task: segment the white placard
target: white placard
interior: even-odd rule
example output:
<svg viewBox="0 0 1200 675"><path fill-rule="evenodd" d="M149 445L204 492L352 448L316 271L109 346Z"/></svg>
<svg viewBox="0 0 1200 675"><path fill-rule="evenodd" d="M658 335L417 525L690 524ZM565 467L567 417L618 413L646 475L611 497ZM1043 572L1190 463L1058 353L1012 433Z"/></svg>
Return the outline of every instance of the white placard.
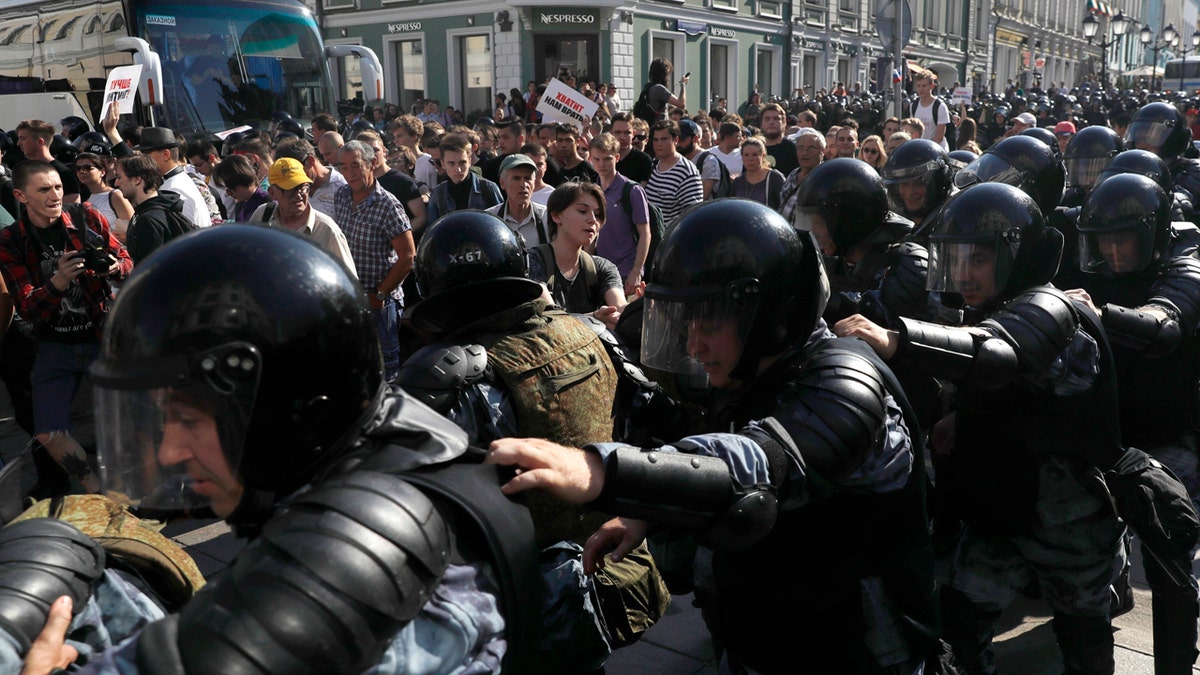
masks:
<svg viewBox="0 0 1200 675"><path fill-rule="evenodd" d="M954 89L952 96L952 103L957 104L961 103L970 104L972 99L972 90L968 87L959 87Z"/></svg>
<svg viewBox="0 0 1200 675"><path fill-rule="evenodd" d="M127 66L116 67L110 73L106 83L103 102L99 119L103 120L106 116L108 105L114 101L118 103L120 114L129 114L133 112L134 101L137 87L140 81L142 69L141 63Z"/></svg>
<svg viewBox="0 0 1200 675"><path fill-rule="evenodd" d="M598 107L597 103L588 99L581 93L569 87L557 78L553 78L547 87L543 97L537 104L537 111L550 120L572 124L582 131L585 119L593 117Z"/></svg>

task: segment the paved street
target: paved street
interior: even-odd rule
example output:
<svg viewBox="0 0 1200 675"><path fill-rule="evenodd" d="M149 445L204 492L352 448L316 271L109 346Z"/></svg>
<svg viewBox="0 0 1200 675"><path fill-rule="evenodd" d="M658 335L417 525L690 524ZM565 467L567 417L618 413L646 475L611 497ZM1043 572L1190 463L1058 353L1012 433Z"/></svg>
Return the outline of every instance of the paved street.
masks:
<svg viewBox="0 0 1200 675"><path fill-rule="evenodd" d="M649 631L639 643L614 653L605 670L611 675L718 673L715 656L699 611L692 607L690 596L675 596L667 616ZM1043 601L1022 599L1004 614L997 643L1000 672L1021 675L1053 675L1063 672L1049 621L1050 612ZM1153 675L1150 599L1139 559L1135 558L1133 571L1136 605L1131 612L1114 620L1118 675ZM170 526L163 531L191 552L203 574L210 575L222 569L242 546L221 521L192 521ZM0 386L0 454L7 462L21 452L28 439L12 419L6 394ZM34 476L28 471L22 488L27 490L33 483ZM1193 573L1200 572L1194 563Z"/></svg>

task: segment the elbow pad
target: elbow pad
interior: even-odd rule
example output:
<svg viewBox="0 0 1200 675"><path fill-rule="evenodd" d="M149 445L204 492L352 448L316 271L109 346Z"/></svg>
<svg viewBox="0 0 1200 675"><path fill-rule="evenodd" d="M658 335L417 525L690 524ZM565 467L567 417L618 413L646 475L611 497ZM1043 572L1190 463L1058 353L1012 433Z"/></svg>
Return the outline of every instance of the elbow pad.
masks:
<svg viewBox="0 0 1200 675"><path fill-rule="evenodd" d="M177 639L171 644L138 644L139 665L147 672L170 672L170 664L179 662L188 673L358 673L376 663L397 632L423 608L450 561L450 529L426 494L397 476L362 471L333 478L297 498L265 526L263 533L238 556L223 575L194 596L178 617ZM172 626L165 624L157 628L169 636Z"/></svg>
<svg viewBox="0 0 1200 675"><path fill-rule="evenodd" d="M464 389L485 376L487 365L487 353L484 347L476 344L460 345L435 344L423 347L409 357L401 367L395 383L407 392L443 415L449 413Z"/></svg>
<svg viewBox="0 0 1200 675"><path fill-rule="evenodd" d="M52 603L60 596L67 595L72 597L74 613L82 611L91 595L93 583L103 573L105 556L100 545L68 522L52 518L38 518L14 523L0 530L0 627L17 641L23 655L43 629Z"/></svg>
<svg viewBox="0 0 1200 675"><path fill-rule="evenodd" d="M896 356L897 366L905 365L953 382L968 382L986 389L1000 389L1016 378L1019 360L1011 345L999 338L983 338L965 330L902 318L899 330L902 344Z"/></svg>
<svg viewBox="0 0 1200 675"><path fill-rule="evenodd" d="M1127 308L1107 303L1101 310L1102 323L1111 342L1116 345L1143 352L1147 358L1156 358L1168 355L1179 345L1182 337L1180 325L1173 317L1173 313L1168 311L1168 317L1163 319L1138 309Z"/></svg>
<svg viewBox="0 0 1200 675"><path fill-rule="evenodd" d="M727 465L720 458L623 446L611 453L605 463L605 482L601 497L593 504L597 509L620 515L651 520L692 529L705 528L727 509L734 496L734 489Z"/></svg>

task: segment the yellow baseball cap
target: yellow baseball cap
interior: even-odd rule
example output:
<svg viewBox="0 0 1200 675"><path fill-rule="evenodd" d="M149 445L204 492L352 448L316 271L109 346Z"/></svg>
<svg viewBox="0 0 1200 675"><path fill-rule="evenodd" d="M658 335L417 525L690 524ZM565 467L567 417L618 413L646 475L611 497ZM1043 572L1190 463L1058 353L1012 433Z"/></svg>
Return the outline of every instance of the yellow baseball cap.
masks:
<svg viewBox="0 0 1200 675"><path fill-rule="evenodd" d="M269 184L284 190L291 190L303 184L313 183L307 175L302 164L297 160L290 158L282 158L275 161L270 168L268 174L268 180Z"/></svg>

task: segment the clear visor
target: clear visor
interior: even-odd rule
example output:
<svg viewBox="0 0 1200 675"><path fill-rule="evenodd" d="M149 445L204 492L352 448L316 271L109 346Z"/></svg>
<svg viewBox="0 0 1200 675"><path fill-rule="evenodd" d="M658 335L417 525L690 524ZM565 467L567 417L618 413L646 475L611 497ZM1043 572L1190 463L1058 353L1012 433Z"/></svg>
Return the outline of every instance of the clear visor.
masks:
<svg viewBox="0 0 1200 675"><path fill-rule="evenodd" d="M922 175L904 180L891 180L886 182L886 188L892 210L904 215L917 214L923 214L928 210L930 189L926 177Z"/></svg>
<svg viewBox="0 0 1200 675"><path fill-rule="evenodd" d="M1082 157L1066 158L1067 186L1089 188L1095 185L1099 176L1111 162L1111 157L1106 156L1098 157Z"/></svg>
<svg viewBox="0 0 1200 675"><path fill-rule="evenodd" d="M930 259L926 290L961 294L971 305L980 306L988 299L996 295L1004 288L1011 270L1011 257L993 245L974 242L948 241L933 241L930 250Z"/></svg>
<svg viewBox="0 0 1200 675"><path fill-rule="evenodd" d="M957 172L954 177L954 185L961 189L968 187L977 183L990 182L1002 183L1016 187L1020 187L1022 183L1022 174L1020 170L1014 167L1010 163L994 154L986 153Z"/></svg>
<svg viewBox="0 0 1200 675"><path fill-rule="evenodd" d="M831 256L836 254L836 246L833 241L828 222L837 222L836 208L832 213L830 209L817 206L797 206L794 212L793 225L796 230L810 233L819 250L825 255Z"/></svg>
<svg viewBox="0 0 1200 675"><path fill-rule="evenodd" d="M1153 237L1154 231L1152 227L1131 227L1133 228L1100 232L1082 232L1079 239L1080 255L1080 268L1083 272L1113 275L1120 275L1140 271L1150 264L1153 253Z"/></svg>
<svg viewBox="0 0 1200 675"><path fill-rule="evenodd" d="M741 358L757 308L757 294L712 294L692 296L659 295L648 288L642 338L641 355L643 364L651 368L683 375L694 381L704 381L706 386L710 376L722 383L722 378L727 378Z"/></svg>
<svg viewBox="0 0 1200 675"><path fill-rule="evenodd" d="M1157 153L1170 136L1174 127L1163 122L1157 121L1138 121L1130 124L1126 134L1126 144L1129 149L1139 149Z"/></svg>
<svg viewBox="0 0 1200 675"><path fill-rule="evenodd" d="M257 363L234 350L221 356L209 354L201 358L202 376L174 386L131 388L97 379L95 389L97 453L103 487L111 497L136 507L183 515L208 506L221 518L232 513L242 496L242 484L237 476L259 377Z"/></svg>

